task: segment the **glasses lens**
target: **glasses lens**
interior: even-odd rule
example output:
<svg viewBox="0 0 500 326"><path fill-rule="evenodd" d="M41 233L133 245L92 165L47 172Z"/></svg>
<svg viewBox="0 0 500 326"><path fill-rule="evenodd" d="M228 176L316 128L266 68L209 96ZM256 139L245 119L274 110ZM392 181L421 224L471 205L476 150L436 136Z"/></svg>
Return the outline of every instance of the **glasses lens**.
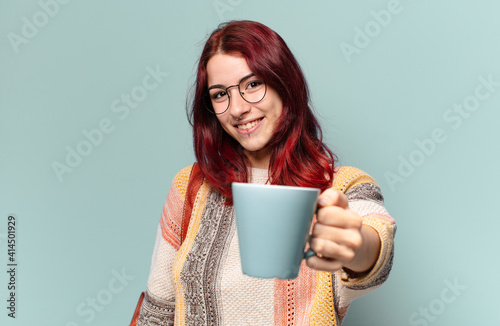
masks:
<svg viewBox="0 0 500 326"><path fill-rule="evenodd" d="M251 76L241 81L239 87L241 96L248 102L252 103L256 103L262 100L266 93L267 88L265 82L261 79L255 76Z"/></svg>
<svg viewBox="0 0 500 326"><path fill-rule="evenodd" d="M213 88L209 90L208 94L213 110L214 113L218 114L223 112L227 109L228 105L228 95L225 89L221 88Z"/></svg>
<svg viewBox="0 0 500 326"><path fill-rule="evenodd" d="M267 89L266 83L261 79L253 75L244 79L237 85L228 86L227 88L210 88L206 94L206 104L209 111L218 114L222 114L228 109L230 100L229 89L238 86L239 92L242 98L249 103L256 103L261 101L265 96Z"/></svg>

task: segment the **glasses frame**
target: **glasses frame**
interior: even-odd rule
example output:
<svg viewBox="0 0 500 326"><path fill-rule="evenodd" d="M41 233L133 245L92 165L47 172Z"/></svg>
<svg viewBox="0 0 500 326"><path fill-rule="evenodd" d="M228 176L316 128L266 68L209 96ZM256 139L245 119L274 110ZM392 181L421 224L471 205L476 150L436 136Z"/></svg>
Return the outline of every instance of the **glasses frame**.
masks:
<svg viewBox="0 0 500 326"><path fill-rule="evenodd" d="M264 84L264 93L261 99L257 101L253 102L252 102L248 100L243 97L244 92L241 92L240 87L241 83L248 79L249 78L254 76L256 75L252 73L252 74L246 76L241 79L238 84L232 85L229 86L224 89L223 87L213 87L223 89L228 96L228 104L225 110L222 112L217 113L213 108L212 102L209 91L214 88L207 89L204 96L205 98L205 103L208 111L216 115L220 115L226 113L229 108L231 100L231 98L230 94L228 90L233 87L238 87L238 93L242 99L243 99L248 103L258 103L264 99L267 93L267 84L263 79L262 81Z"/></svg>

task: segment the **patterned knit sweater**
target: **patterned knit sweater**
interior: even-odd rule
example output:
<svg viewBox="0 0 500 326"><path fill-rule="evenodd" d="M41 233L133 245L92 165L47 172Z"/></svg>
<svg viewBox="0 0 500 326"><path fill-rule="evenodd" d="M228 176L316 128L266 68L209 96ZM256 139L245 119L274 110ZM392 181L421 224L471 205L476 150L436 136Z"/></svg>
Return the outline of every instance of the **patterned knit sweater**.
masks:
<svg viewBox="0 0 500 326"><path fill-rule="evenodd" d="M352 300L380 286L388 277L392 264L395 223L383 206L383 198L377 183L363 171L350 167L342 167L335 171L333 187L347 195L350 209L358 213L363 219L363 224L373 227L380 235L381 245L379 257L373 268L363 275L347 274L344 270L332 273L318 271L308 268L303 262L298 278L291 280L265 279L254 278L242 275L233 206L223 205L224 197L211 189L207 183L203 183L195 199L186 238L181 245L181 217L190 173L192 166L188 166L179 172L173 180L163 211L158 229L145 298L141 307L138 325L228 325L232 326L247 325L340 325ZM265 183L268 178L267 170L252 169L252 183Z"/></svg>

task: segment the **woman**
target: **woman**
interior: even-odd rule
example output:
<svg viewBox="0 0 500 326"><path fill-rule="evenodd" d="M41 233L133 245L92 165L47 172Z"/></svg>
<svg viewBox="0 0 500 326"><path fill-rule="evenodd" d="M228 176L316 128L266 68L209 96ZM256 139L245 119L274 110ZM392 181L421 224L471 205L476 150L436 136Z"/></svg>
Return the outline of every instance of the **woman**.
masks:
<svg viewBox="0 0 500 326"><path fill-rule="evenodd" d="M174 325L207 325L340 325L352 300L382 284L387 278L392 262L395 224L383 206L383 198L375 181L360 169L334 166L334 157L322 140L320 127L310 108L307 85L297 62L281 37L266 26L252 21L234 21L223 25L213 32L206 43L199 61L195 92L191 111L197 167L190 166L180 171L174 179L163 212L158 230L146 295L141 307L138 325ZM303 263L299 277L293 280L259 279L243 275L241 271L230 184L237 181L322 188L318 203L320 204L309 245L317 254ZM186 215L186 202L191 204ZM193 193L192 184L198 185Z"/></svg>

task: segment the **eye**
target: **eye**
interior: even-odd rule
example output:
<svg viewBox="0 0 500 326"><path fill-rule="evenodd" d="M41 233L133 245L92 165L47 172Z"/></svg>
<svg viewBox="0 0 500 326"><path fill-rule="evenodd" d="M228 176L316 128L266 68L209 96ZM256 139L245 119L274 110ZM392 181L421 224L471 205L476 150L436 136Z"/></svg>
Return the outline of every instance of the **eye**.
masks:
<svg viewBox="0 0 500 326"><path fill-rule="evenodd" d="M212 90L214 91L210 93L210 97L212 100L217 102L224 101L227 96L227 94L225 90L219 89L221 90Z"/></svg>
<svg viewBox="0 0 500 326"><path fill-rule="evenodd" d="M254 92L262 88L264 84L265 83L261 80L254 77L253 76L250 80L246 81L245 86L245 91L250 92Z"/></svg>
<svg viewBox="0 0 500 326"><path fill-rule="evenodd" d="M262 84L262 82L258 80L254 80L256 81L252 81L248 84L247 88L252 88L257 87Z"/></svg>

